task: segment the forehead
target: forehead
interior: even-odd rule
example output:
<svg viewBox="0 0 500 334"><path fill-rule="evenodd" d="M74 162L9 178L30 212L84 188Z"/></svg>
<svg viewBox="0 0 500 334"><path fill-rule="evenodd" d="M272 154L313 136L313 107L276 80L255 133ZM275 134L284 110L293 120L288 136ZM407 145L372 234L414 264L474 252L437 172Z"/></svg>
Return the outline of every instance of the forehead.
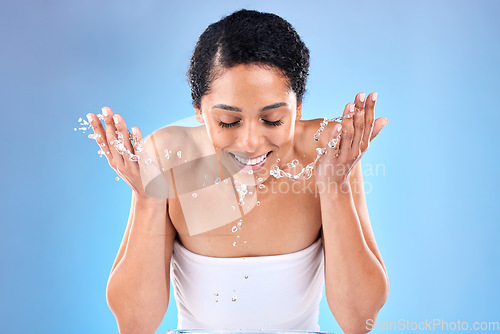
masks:
<svg viewBox="0 0 500 334"><path fill-rule="evenodd" d="M273 99L279 98L284 99L289 99L291 95L296 95L289 88L287 84L287 78L281 74L281 72L275 68L268 66L264 67L253 64L239 64L230 68L222 70L222 74L217 77L211 84L210 95L214 97L236 98L239 97L268 98Z"/></svg>

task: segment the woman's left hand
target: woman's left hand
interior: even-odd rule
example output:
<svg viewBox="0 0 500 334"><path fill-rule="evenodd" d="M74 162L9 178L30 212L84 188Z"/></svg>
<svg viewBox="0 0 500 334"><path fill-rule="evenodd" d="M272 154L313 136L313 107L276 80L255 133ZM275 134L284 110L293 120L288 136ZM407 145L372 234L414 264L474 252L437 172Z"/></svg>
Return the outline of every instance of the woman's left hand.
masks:
<svg viewBox="0 0 500 334"><path fill-rule="evenodd" d="M333 149L327 145L327 150L324 156L319 159L314 170L314 175L317 182L335 183L340 185L349 181L349 176L352 169L368 148L370 141L378 135L384 126L388 123L388 119L383 117L374 120L374 109L377 96L377 93L371 93L365 100L365 93L359 93L356 97L354 103L348 103L345 108L341 124L336 124L329 136L329 140L340 135L340 140ZM349 114L354 117L348 118Z"/></svg>

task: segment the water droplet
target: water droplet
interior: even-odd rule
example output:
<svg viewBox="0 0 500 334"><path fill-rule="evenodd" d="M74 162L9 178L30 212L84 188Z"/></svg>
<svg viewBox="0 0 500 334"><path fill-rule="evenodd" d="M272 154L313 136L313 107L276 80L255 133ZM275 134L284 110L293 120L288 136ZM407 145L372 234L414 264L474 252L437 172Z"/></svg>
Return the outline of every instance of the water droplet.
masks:
<svg viewBox="0 0 500 334"><path fill-rule="evenodd" d="M215 179L215 184L217 184L221 182L221 178L219 177L217 177L216 181Z"/></svg>
<svg viewBox="0 0 500 334"><path fill-rule="evenodd" d="M240 230L242 226L242 220L241 220L237 223L236 227L237 226Z"/></svg>
<svg viewBox="0 0 500 334"><path fill-rule="evenodd" d="M118 181L121 179L118 177L116 177L115 180Z"/></svg>
<svg viewBox="0 0 500 334"><path fill-rule="evenodd" d="M263 189L266 188L264 184L260 184L259 187L259 189Z"/></svg>
<svg viewBox="0 0 500 334"><path fill-rule="evenodd" d="M250 175L254 174L253 173L253 170L249 170L248 173Z"/></svg>
<svg viewBox="0 0 500 334"><path fill-rule="evenodd" d="M245 275L244 278L247 279L248 279L248 275Z"/></svg>
<svg viewBox="0 0 500 334"><path fill-rule="evenodd" d="M261 177L260 177L256 180L259 182L261 182L265 180Z"/></svg>
<svg viewBox="0 0 500 334"><path fill-rule="evenodd" d="M208 175L205 175L204 178L207 179L208 177Z"/></svg>
<svg viewBox="0 0 500 334"><path fill-rule="evenodd" d="M180 159L182 156L182 152L180 151L177 152L177 157Z"/></svg>
<svg viewBox="0 0 500 334"><path fill-rule="evenodd" d="M218 300L215 300L216 303L218 303Z"/></svg>
<svg viewBox="0 0 500 334"><path fill-rule="evenodd" d="M213 294L216 296L220 296L219 295L217 292Z"/></svg>
<svg viewBox="0 0 500 334"><path fill-rule="evenodd" d="M299 161L296 159L295 158L292 162L292 166L293 165L295 166L299 164Z"/></svg>
<svg viewBox="0 0 500 334"><path fill-rule="evenodd" d="M233 246L236 246L236 242L233 242Z"/></svg>
<svg viewBox="0 0 500 334"><path fill-rule="evenodd" d="M237 296L233 296L232 298L232 302L235 302L237 300Z"/></svg>
<svg viewBox="0 0 500 334"><path fill-rule="evenodd" d="M233 225L232 230L233 233L237 231L238 229L235 225L234 227Z"/></svg>
<svg viewBox="0 0 500 334"><path fill-rule="evenodd" d="M235 206L231 206L232 209L235 210Z"/></svg>
<svg viewBox="0 0 500 334"><path fill-rule="evenodd" d="M96 139L97 138L97 134L89 134L88 137L90 139Z"/></svg>
<svg viewBox="0 0 500 334"><path fill-rule="evenodd" d="M224 179L223 183L224 182L226 185L228 183L228 179Z"/></svg>
<svg viewBox="0 0 500 334"><path fill-rule="evenodd" d="M331 148L335 148L338 142L338 138L334 138L330 140L328 144Z"/></svg>
<svg viewBox="0 0 500 334"><path fill-rule="evenodd" d="M147 165L151 163L152 161L152 159L151 158L147 158L145 161L146 166Z"/></svg>
<svg viewBox="0 0 500 334"><path fill-rule="evenodd" d="M193 193L192 196L194 198L198 197L197 196L197 193Z"/></svg>
<svg viewBox="0 0 500 334"><path fill-rule="evenodd" d="M258 206L260 206L261 202L259 201L257 201L256 204Z"/></svg>

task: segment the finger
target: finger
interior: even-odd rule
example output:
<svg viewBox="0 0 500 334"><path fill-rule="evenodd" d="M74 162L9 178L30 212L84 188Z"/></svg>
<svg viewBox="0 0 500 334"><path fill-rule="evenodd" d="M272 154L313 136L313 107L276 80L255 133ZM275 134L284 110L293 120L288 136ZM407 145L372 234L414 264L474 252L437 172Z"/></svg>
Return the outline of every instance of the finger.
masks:
<svg viewBox="0 0 500 334"><path fill-rule="evenodd" d="M92 127L95 135L95 139L101 151L105 154L108 161L111 164L113 157L110 151L111 151L107 141L105 131L103 126L99 119L93 113L89 113L87 116L88 120Z"/></svg>
<svg viewBox="0 0 500 334"><path fill-rule="evenodd" d="M131 143L130 133L127 128L124 120L122 116L118 114L113 115L113 119L116 129L118 132L118 138L119 142L116 146L117 151L121 154L124 160L125 165L136 164L128 158L134 154L134 148Z"/></svg>
<svg viewBox="0 0 500 334"><path fill-rule="evenodd" d="M362 141L360 149L364 152L368 148L370 140L371 142L372 137L374 122L374 109L376 100L378 93L369 94L365 104L365 130Z"/></svg>
<svg viewBox="0 0 500 334"><path fill-rule="evenodd" d="M149 166L152 161L153 163L153 159L150 156L145 147L145 143L143 138L142 133L138 127L132 127L132 138L134 145L134 147L135 155L138 156L139 165L141 169L145 167L145 166Z"/></svg>
<svg viewBox="0 0 500 334"><path fill-rule="evenodd" d="M352 145L353 152L360 155L360 147L363 136L364 129L365 125L365 112L364 108L365 100L365 93L359 93L355 99L355 111L353 119L354 127L354 135Z"/></svg>
<svg viewBox="0 0 500 334"><path fill-rule="evenodd" d="M114 163L118 166L124 166L124 160L121 154L115 148L112 143L118 139L117 130L114 123L113 116L113 112L111 108L107 107L102 107L102 111L105 123L105 127L106 139L108 145L109 145L112 158Z"/></svg>
<svg viewBox="0 0 500 334"><path fill-rule="evenodd" d="M341 132L342 128L341 124L335 124L335 125L331 132L330 138L331 138L328 143L327 154L332 157L334 158L338 158L339 150L341 139Z"/></svg>
<svg viewBox="0 0 500 334"><path fill-rule="evenodd" d="M347 156L351 149L354 132L352 115L354 110L354 103L348 103L345 108L342 121L342 130L341 137L342 135L340 146L340 156Z"/></svg>
<svg viewBox="0 0 500 334"><path fill-rule="evenodd" d="M374 121L374 123L373 132L370 140L371 140L377 136L380 132L387 124L389 121L387 118L381 117Z"/></svg>

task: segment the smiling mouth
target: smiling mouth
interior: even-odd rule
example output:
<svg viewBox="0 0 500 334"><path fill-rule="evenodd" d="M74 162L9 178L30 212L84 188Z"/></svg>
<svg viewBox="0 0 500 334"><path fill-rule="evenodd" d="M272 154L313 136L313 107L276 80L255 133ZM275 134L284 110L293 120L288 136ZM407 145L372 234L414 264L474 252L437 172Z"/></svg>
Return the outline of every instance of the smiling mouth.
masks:
<svg viewBox="0 0 500 334"><path fill-rule="evenodd" d="M272 151L269 151L269 152L260 156L253 158L248 158L242 157L230 152L228 152L241 168L254 170L259 169L266 163L268 157Z"/></svg>

